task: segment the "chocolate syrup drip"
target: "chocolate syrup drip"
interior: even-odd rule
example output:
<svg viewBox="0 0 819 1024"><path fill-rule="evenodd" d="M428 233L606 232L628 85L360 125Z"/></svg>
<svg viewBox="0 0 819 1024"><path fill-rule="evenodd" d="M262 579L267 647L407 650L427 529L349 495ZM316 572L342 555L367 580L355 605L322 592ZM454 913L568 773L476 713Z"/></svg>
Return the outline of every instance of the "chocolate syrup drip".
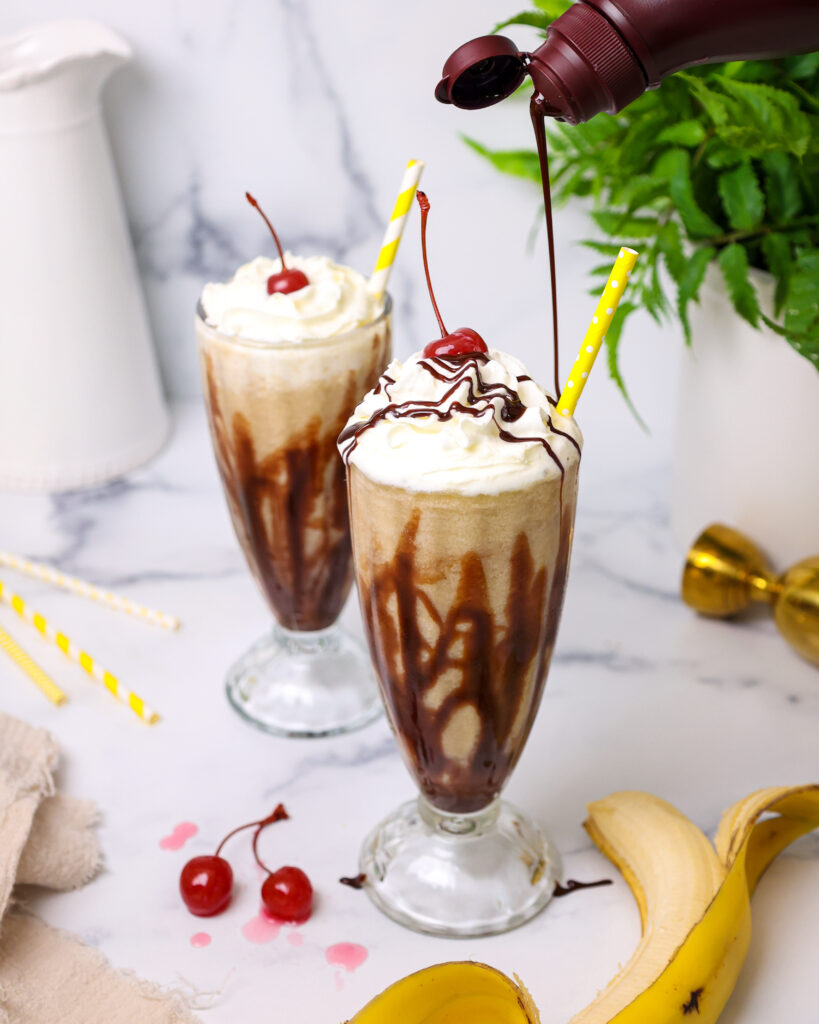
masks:
<svg viewBox="0 0 819 1024"><path fill-rule="evenodd" d="M570 879L563 885L556 881L553 893L554 898L567 896L572 893L583 889L611 885L612 879L603 879L591 882L582 882Z"/></svg>
<svg viewBox="0 0 819 1024"><path fill-rule="evenodd" d="M259 459L251 424L243 413L237 411L229 424L224 417L219 400L218 373L209 355L205 355L206 394L216 459L235 530L253 574L276 618L285 628L302 631L320 630L333 624L340 613L352 584L351 547L344 466L336 451L336 437L363 392L373 385L386 353L379 338L374 345L375 362L363 385L357 384L355 372L350 374L338 415L330 419L313 418L292 444Z"/></svg>
<svg viewBox="0 0 819 1024"><path fill-rule="evenodd" d="M380 679L388 713L418 787L435 807L453 813L469 813L485 807L497 796L520 756L538 709L557 632L570 553L573 517L561 508L559 550L552 570L535 564L526 532L519 533L510 553L508 595L505 608L493 609L481 557L473 550L446 569L457 578L456 597L443 616L425 591L416 556L416 541L422 512L416 507L402 531L399 545L390 562L380 564L368 579L359 567L358 588L372 659ZM470 705L475 710L480 731L467 760L452 760L444 754L443 733L455 712ZM430 705L427 697L444 678L448 692L439 704Z"/></svg>
<svg viewBox="0 0 819 1024"><path fill-rule="evenodd" d="M344 876L338 879L340 883L354 889L359 890L363 888L367 877L365 873L360 873L355 876L350 877Z"/></svg>
<svg viewBox="0 0 819 1024"><path fill-rule="evenodd" d="M368 420L351 422L341 432L337 442L343 447L343 458L347 465L361 434L389 416L393 419L408 419L433 417L443 422L450 420L456 412L476 418L483 416L496 400L501 399L499 415L501 420L510 423L520 418L527 410L517 391L503 384L486 382L481 375L480 366L490 361L490 356L482 351L450 356L434 356L419 360L418 365L440 382L452 385L436 400L410 400L400 403L390 403L374 412ZM540 443L563 475L565 471L563 464L549 442L544 437L520 437L498 426L498 436L508 443ZM580 454L580 446L570 434L556 429L549 416L548 423L552 431L569 440ZM466 403L454 400L448 409L443 406L467 383ZM376 389L376 393L383 391L389 396L388 387L396 382L384 374ZM517 381L532 380L524 374Z"/></svg>
<svg viewBox="0 0 819 1024"><path fill-rule="evenodd" d="M551 304L552 308L554 378L555 396L560 396L561 384L559 369L558 323L555 249L551 193L548 162L548 154L545 124L548 108L543 96L536 92L530 102L530 113L535 135L540 166L544 204L549 260Z"/></svg>

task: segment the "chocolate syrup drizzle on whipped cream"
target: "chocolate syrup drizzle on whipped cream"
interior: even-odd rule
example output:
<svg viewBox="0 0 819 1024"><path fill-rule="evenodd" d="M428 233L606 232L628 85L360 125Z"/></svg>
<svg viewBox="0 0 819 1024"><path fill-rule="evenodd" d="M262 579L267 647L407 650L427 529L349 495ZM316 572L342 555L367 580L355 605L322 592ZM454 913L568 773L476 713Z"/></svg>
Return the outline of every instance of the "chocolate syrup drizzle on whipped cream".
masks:
<svg viewBox="0 0 819 1024"><path fill-rule="evenodd" d="M361 435L388 417L394 420L434 417L441 421L449 421L456 412L476 418L484 416L488 409L493 409L493 419L497 426L500 439L510 443L540 443L557 466L562 478L565 472L564 465L548 441L542 437L520 437L503 428L502 422L513 423L523 415L526 408L517 391L503 384L484 381L480 367L491 360L491 355L477 351L456 355L427 357L416 364L436 379L450 386L438 400L409 400L399 403L391 402L375 412L368 420L350 422L342 431L338 440L344 461L347 465ZM376 394L383 392L390 398L390 387L396 381L384 372L375 389ZM547 417L548 426L552 432L569 440L580 456L580 445L569 433L559 430L553 425L551 417ZM445 408L446 404L465 381L468 385L466 403L457 401ZM533 380L527 374L516 377L518 383ZM550 406L554 407L556 402L547 395Z"/></svg>

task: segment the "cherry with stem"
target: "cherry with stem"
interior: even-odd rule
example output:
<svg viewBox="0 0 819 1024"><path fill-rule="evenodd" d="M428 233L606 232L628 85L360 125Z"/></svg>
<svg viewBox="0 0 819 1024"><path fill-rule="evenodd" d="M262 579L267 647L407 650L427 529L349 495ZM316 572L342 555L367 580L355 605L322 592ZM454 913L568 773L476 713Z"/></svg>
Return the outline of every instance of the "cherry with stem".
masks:
<svg viewBox="0 0 819 1024"><path fill-rule="evenodd" d="M430 343L423 350L424 357L447 357L464 355L474 352L488 352L487 346L481 336L471 328L458 328L453 333L448 333L442 319L433 291L428 263L426 240L426 228L430 204L428 198L424 192L417 190L416 196L421 212L421 235L423 262L429 294L442 337Z"/></svg>
<svg viewBox="0 0 819 1024"><path fill-rule="evenodd" d="M256 200L250 193L246 191L245 195L249 204L257 210L271 232L281 260L282 270L269 276L267 282L267 290L268 296L277 293L290 294L309 285L309 280L301 270L286 267L284 254L277 234L272 224Z"/></svg>
<svg viewBox="0 0 819 1024"><path fill-rule="evenodd" d="M214 854L194 857L185 864L181 872L179 884L181 896L189 911L196 916L213 916L226 910L232 897L233 881L233 872L229 862L220 855L225 843L239 832L251 828L256 828L255 837L268 825L289 817L283 805L279 803L271 814L264 818L235 828L222 839Z"/></svg>
<svg viewBox="0 0 819 1024"><path fill-rule="evenodd" d="M295 866L284 866L272 872L262 860L257 849L258 838L261 830L257 830L253 838L252 846L254 857L258 865L268 875L261 887L262 902L267 915L287 922L302 923L308 919L312 911L313 897L313 889L307 874Z"/></svg>

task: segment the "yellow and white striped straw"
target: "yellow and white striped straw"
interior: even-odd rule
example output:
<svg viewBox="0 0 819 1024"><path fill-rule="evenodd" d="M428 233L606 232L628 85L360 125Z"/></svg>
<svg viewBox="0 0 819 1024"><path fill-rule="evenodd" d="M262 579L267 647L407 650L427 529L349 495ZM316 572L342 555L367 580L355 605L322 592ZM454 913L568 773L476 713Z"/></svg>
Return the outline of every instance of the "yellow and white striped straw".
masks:
<svg viewBox="0 0 819 1024"><path fill-rule="evenodd" d="M164 628L174 630L178 628L180 623L177 617L155 610L75 577L68 576L48 565L28 560L4 551L0 551L0 565L11 568L26 575L58 586L117 610L122 611Z"/></svg>
<svg viewBox="0 0 819 1024"><path fill-rule="evenodd" d="M128 706L144 721L149 724L154 724L159 721L160 716L137 695L123 687L117 678L92 658L88 653L74 645L66 635L52 627L43 616L30 607L21 597L7 590L4 584L0 580L0 600L14 609L20 617L31 624L46 638L57 645L67 658L78 664L92 677L103 684L117 699Z"/></svg>
<svg viewBox="0 0 819 1024"><path fill-rule="evenodd" d="M389 278L409 212L413 204L416 190L425 165L423 161L410 160L405 171L400 188L383 240L374 269L369 281L369 289L375 295L381 298L386 292Z"/></svg>
<svg viewBox="0 0 819 1024"><path fill-rule="evenodd" d="M557 410L564 415L572 415L606 334L639 255L636 251L626 247L621 247L570 374L557 403Z"/></svg>
<svg viewBox="0 0 819 1024"><path fill-rule="evenodd" d="M48 698L56 705L60 705L66 701L66 695L38 664L24 651L10 635L0 628L0 646L5 652L29 677Z"/></svg>

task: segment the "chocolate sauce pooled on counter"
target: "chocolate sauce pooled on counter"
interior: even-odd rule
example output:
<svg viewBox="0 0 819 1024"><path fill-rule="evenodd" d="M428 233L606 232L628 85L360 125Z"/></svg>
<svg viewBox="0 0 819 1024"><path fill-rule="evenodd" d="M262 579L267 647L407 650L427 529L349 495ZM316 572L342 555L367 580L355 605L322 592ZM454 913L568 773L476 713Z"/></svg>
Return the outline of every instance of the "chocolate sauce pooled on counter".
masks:
<svg viewBox="0 0 819 1024"><path fill-rule="evenodd" d="M343 449L343 458L347 465L361 434L389 416L393 419L434 417L441 421L449 421L456 412L476 418L482 416L496 399L501 398L500 419L506 422L514 422L524 413L525 408L517 392L500 383L488 383L481 377L480 366L491 360L490 354L482 352L471 352L457 355L427 357L417 364L436 379L451 385L437 401L412 400L399 403L390 403L377 411L366 421L349 423L340 433L338 443ZM499 427L498 432L501 439L510 443L540 443L564 476L563 464L545 438L533 437L519 437ZM467 404L455 401L447 410L443 406L464 381L468 382ZM571 435L556 428L549 416L548 424L552 432L568 439L580 454L580 446ZM395 382L387 375L383 373L375 390L379 394L383 389L389 398L389 386ZM526 375L522 375L517 381L532 380ZM474 387L471 379L473 372L476 380Z"/></svg>
<svg viewBox="0 0 819 1024"><path fill-rule="evenodd" d="M324 629L336 622L352 584L350 533L344 467L336 448L337 436L362 393L351 373L340 416L331 422L313 419L298 441L261 459L257 458L249 423L239 411L228 424L220 409L215 372L210 356L204 357L211 430L218 467L235 528L252 571L278 621L287 629L306 631ZM376 362L363 390L374 386L380 366Z"/></svg>
<svg viewBox="0 0 819 1024"><path fill-rule="evenodd" d="M580 882L570 878L564 885L558 882L555 883L553 894L555 898L566 896L574 892L589 888L611 885L612 879L603 879L592 882Z"/></svg>

